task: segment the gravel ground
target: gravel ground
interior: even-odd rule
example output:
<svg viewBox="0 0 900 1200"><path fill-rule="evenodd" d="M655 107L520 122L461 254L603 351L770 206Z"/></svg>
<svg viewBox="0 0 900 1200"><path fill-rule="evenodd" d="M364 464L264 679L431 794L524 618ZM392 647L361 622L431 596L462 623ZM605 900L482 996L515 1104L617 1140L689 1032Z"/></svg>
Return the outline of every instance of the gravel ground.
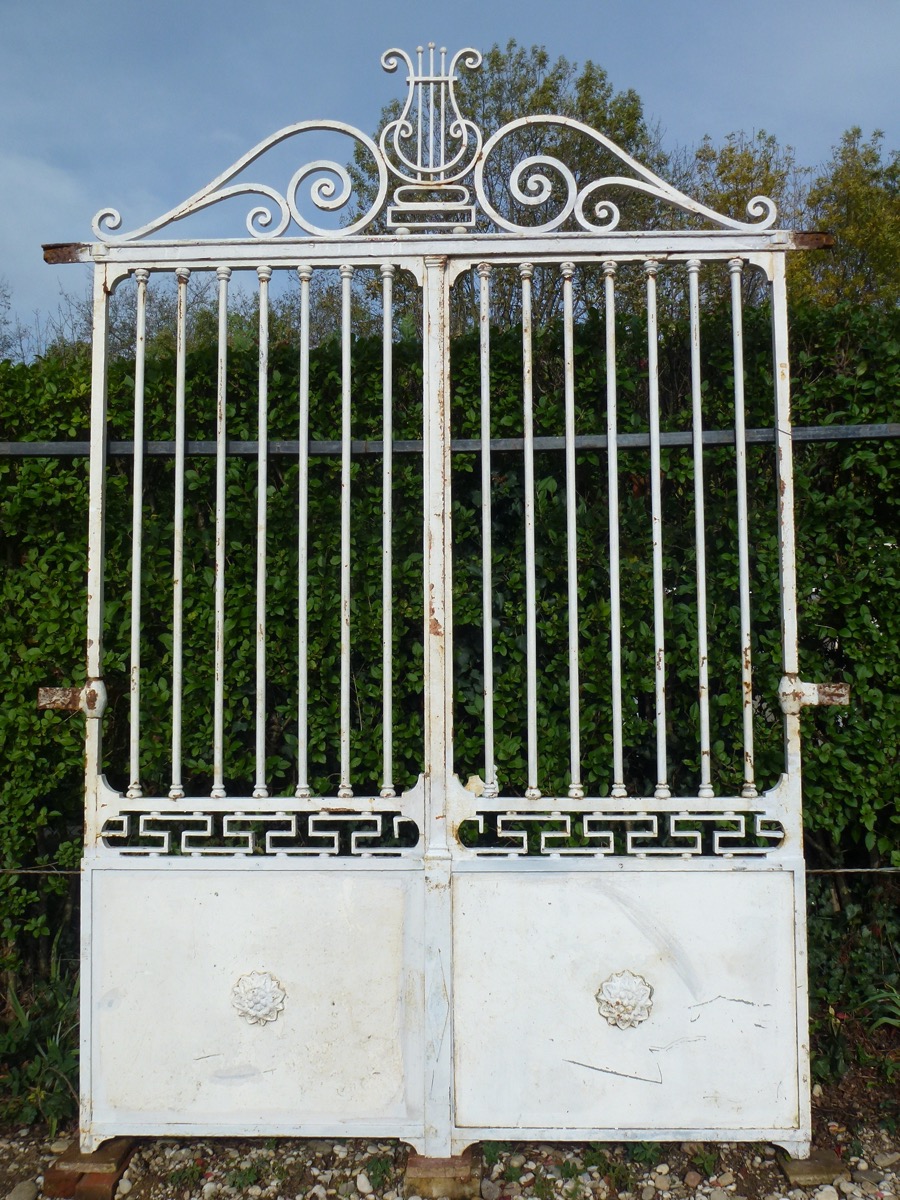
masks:
<svg viewBox="0 0 900 1200"><path fill-rule="evenodd" d="M813 1188L792 1188L776 1163L774 1148L760 1144L643 1143L636 1146L486 1143L483 1147L483 1200L654 1200L900 1200L900 1136L881 1129L855 1129L852 1134L837 1125L829 1126L834 1146L843 1152L844 1170L829 1184ZM403 1174L408 1148L395 1141L281 1139L276 1141L140 1141L118 1189L133 1200L211 1200L215 1197L262 1197L266 1200L356 1200L404 1200ZM0 1196L18 1200L37 1200L45 1169L70 1141L65 1135L52 1142L24 1128L0 1138Z"/></svg>

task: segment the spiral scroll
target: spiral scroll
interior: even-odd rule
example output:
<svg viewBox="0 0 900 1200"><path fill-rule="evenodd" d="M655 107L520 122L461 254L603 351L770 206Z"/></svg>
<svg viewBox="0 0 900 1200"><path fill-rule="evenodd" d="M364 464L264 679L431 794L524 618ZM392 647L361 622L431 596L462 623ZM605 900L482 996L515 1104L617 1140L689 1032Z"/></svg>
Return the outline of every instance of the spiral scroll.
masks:
<svg viewBox="0 0 900 1200"><path fill-rule="evenodd" d="M387 193L388 172L379 148L366 134L352 126L336 121L305 121L286 127L258 144L216 179L179 205L149 223L125 233L116 233L123 223L117 210L110 208L99 210L92 223L94 235L107 245L138 241L194 214L230 198L246 195L261 199L247 214L246 225L250 237L270 240L285 235L292 221L308 234L319 236L347 236L360 231L373 221L382 207ZM333 160L322 159L307 162L294 173L284 194L267 184L252 182L232 182L241 172L275 146L300 134L313 131L330 131L347 135L364 145L372 157L378 178L377 193L367 209L356 221L336 229L321 228L301 215L298 196L302 183L309 181L309 197L313 205L322 212L339 210L349 203L353 193L352 182L346 166Z"/></svg>
<svg viewBox="0 0 900 1200"><path fill-rule="evenodd" d="M754 196L747 205L748 216L761 218L750 222L739 221L709 208L669 184L629 155L606 136L574 118L548 115L535 115L517 119L502 127L487 141L475 167L474 175L476 196L482 209L498 227L509 232L543 233L559 229L571 216L582 229L591 232L610 232L618 227L621 216L618 206L601 192L611 188L624 189L644 193L691 214L702 217L724 229L742 231L760 231L772 227L777 217L776 204L766 196ZM553 125L580 132L615 156L635 174L631 175L612 175L593 180L580 187L571 169L552 155L532 156L521 161L513 168L508 183L509 196L520 203L533 207L547 203L556 198L551 179L538 168L549 168L564 181L564 189L556 213L539 225L523 225L502 214L491 202L485 189L484 176L488 161L503 139L518 130L535 125Z"/></svg>

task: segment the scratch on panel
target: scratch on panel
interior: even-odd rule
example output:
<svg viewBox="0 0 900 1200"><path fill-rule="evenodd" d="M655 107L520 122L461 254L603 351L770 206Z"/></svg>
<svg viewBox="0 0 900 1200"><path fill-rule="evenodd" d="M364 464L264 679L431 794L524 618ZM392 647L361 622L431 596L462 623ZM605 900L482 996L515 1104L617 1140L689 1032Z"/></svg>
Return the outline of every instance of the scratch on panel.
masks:
<svg viewBox="0 0 900 1200"><path fill-rule="evenodd" d="M688 1006L689 1010L701 1008L720 1001L745 1005L751 1007L760 1007L764 1008L771 1007L771 1004L752 1001L742 998L729 997L722 995L718 995L710 999ZM699 1019L700 1013L696 1013L690 1017L691 1024L695 1022Z"/></svg>
<svg viewBox="0 0 900 1200"><path fill-rule="evenodd" d="M577 1066L597 1072L635 1081L646 1082L652 1084L661 1085L663 1081L661 1068L658 1065L659 1078L657 1079L624 1073L608 1068L601 1067L572 1060L564 1060L571 1064Z"/></svg>
<svg viewBox="0 0 900 1200"><path fill-rule="evenodd" d="M706 1040L706 1034L693 1037L682 1037L675 1040L662 1047L649 1047L651 1053L659 1053L667 1051L673 1047L680 1044L685 1043L702 1042Z"/></svg>

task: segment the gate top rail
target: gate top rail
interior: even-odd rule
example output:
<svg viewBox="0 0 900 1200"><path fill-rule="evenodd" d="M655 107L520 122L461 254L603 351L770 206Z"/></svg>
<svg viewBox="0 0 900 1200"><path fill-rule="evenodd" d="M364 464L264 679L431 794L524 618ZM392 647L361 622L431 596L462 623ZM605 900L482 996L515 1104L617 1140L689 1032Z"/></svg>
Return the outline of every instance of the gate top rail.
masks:
<svg viewBox="0 0 900 1200"><path fill-rule="evenodd" d="M548 114L528 115L510 121L488 137L460 111L456 88L461 71L479 68L483 56L473 48L460 49L449 60L446 48L431 43L416 48L415 59L400 48L386 51L380 62L388 73L405 64L407 95L399 116L385 125L376 141L352 125L336 120L305 120L288 125L258 143L209 184L157 218L121 233L122 215L113 207L101 209L92 220L96 243L45 245L46 261L127 261L138 247L146 266L189 258L199 265L205 261L204 247L227 247L236 264L252 260L261 245L295 257L298 240L314 258L336 241L353 246L353 256L410 253L409 237L442 231L447 237L447 253L459 254L478 247L478 253L504 253L502 234L524 235L538 256L552 234L558 254L561 235L571 235L573 248L602 239L605 253L672 255L696 253L698 235L707 250L724 255L772 249L812 248L830 244L828 235L787 233L776 229L777 208L771 197L751 196L746 207L749 220L738 220L712 209L666 182L601 132L572 117ZM245 172L283 144L321 133L346 137L370 164L370 187L359 189L348 166L332 158L304 158L282 187L245 177ZM242 196L254 201L245 217L247 239L171 241L154 237L207 208ZM519 158L502 183L518 213L500 211L484 174L509 138L515 151L517 133L538 128L554 131L557 140L547 151ZM637 195L647 197L713 226L703 229L642 230L638 251L637 231L623 225L622 199ZM593 144L595 176L581 178L563 156L578 138ZM345 212L351 219L337 228L323 227L304 213L305 205L323 214ZM532 251L520 242L519 253Z"/></svg>

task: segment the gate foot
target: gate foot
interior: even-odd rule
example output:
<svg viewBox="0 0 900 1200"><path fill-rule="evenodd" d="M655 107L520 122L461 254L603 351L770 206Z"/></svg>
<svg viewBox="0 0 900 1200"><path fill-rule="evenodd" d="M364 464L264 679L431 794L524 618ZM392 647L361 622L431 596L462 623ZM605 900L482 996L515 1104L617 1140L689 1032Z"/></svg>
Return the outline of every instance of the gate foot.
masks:
<svg viewBox="0 0 900 1200"><path fill-rule="evenodd" d="M109 1140L93 1153L85 1154L80 1152L77 1144L65 1151L45 1173L42 1194L47 1197L81 1200L113 1200L118 1184L135 1148L135 1139L122 1137Z"/></svg>
<svg viewBox="0 0 900 1200"><path fill-rule="evenodd" d="M807 1158L792 1158L782 1150L778 1151L776 1156L778 1163L791 1185L795 1187L814 1186L833 1183L838 1176L849 1177L850 1173L848 1166L832 1149L812 1149Z"/></svg>
<svg viewBox="0 0 900 1200"><path fill-rule="evenodd" d="M460 1155L447 1158L426 1157L412 1152L407 1161L404 1179L404 1191L407 1196L417 1195L426 1200L436 1200L441 1197L447 1197L451 1200L476 1200L480 1195L481 1173L481 1155L473 1152L473 1148L469 1147Z"/></svg>

